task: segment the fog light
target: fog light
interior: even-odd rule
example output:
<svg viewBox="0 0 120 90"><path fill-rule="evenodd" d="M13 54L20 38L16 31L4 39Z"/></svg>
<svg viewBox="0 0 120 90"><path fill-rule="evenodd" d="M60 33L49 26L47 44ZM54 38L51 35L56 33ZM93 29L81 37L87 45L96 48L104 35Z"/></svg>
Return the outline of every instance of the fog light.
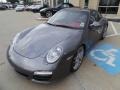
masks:
<svg viewBox="0 0 120 90"><path fill-rule="evenodd" d="M37 71L33 73L35 74L33 75L52 75L52 72L44 72Z"/></svg>

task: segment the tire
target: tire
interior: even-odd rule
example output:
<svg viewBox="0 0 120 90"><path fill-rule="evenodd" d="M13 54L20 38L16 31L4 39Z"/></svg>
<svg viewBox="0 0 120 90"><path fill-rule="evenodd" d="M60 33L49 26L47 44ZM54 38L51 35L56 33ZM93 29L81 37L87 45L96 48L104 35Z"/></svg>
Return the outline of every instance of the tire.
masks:
<svg viewBox="0 0 120 90"><path fill-rule="evenodd" d="M53 13L51 11L47 11L46 13L46 17L49 18L53 16Z"/></svg>
<svg viewBox="0 0 120 90"><path fill-rule="evenodd" d="M107 24L104 28L101 39L99 40L104 40L107 33L108 26Z"/></svg>
<svg viewBox="0 0 120 90"><path fill-rule="evenodd" d="M77 51L73 58L73 60L71 64L71 72L75 72L79 69L83 62L84 54L85 56L85 50L84 46L81 46Z"/></svg>

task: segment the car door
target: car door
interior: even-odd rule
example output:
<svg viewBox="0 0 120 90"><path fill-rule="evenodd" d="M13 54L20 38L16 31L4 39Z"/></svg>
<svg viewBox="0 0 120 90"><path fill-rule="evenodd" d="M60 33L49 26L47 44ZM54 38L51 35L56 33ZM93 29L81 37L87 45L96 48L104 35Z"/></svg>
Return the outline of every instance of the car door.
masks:
<svg viewBox="0 0 120 90"><path fill-rule="evenodd" d="M96 21L99 25L98 30L97 30L99 38L101 38L101 35L104 29L104 20L102 16L98 11L94 10L93 12L95 13L94 16Z"/></svg>
<svg viewBox="0 0 120 90"><path fill-rule="evenodd" d="M101 24L98 22L101 20L98 20L96 11L91 11L90 18L89 19L88 32L88 41L89 47L93 46L100 38L100 32L101 28L100 25L97 24ZM92 27L92 25L93 25L93 26Z"/></svg>

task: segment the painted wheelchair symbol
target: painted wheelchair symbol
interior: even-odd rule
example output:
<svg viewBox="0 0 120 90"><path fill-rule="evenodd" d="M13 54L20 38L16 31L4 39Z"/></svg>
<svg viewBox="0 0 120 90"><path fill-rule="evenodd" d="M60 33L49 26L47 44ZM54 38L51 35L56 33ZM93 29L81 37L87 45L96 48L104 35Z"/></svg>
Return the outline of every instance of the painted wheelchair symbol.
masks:
<svg viewBox="0 0 120 90"><path fill-rule="evenodd" d="M116 67L116 65L114 63L116 59L116 57L115 53L119 51L116 49L103 50L101 49L97 49L92 51L91 51L90 55L95 59L99 61L104 62L108 65L112 67ZM101 57L101 56L102 55L106 56L105 57ZM101 54L101 55L97 55L97 53Z"/></svg>

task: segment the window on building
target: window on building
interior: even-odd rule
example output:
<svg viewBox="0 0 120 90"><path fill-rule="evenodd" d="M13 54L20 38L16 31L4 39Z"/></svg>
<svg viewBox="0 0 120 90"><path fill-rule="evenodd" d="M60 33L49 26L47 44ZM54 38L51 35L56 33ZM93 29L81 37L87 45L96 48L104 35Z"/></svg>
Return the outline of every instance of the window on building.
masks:
<svg viewBox="0 0 120 90"><path fill-rule="evenodd" d="M58 4L64 3L64 0L58 0Z"/></svg>
<svg viewBox="0 0 120 90"><path fill-rule="evenodd" d="M69 3L69 0L58 0L58 4L65 3Z"/></svg>
<svg viewBox="0 0 120 90"><path fill-rule="evenodd" d="M117 14L119 6L120 0L100 0L99 7L98 9L100 13L111 14Z"/></svg>
<svg viewBox="0 0 120 90"><path fill-rule="evenodd" d="M69 0L64 0L64 3L69 3Z"/></svg>
<svg viewBox="0 0 120 90"><path fill-rule="evenodd" d="M88 8L89 0L85 0L85 4L84 7L87 8Z"/></svg>

